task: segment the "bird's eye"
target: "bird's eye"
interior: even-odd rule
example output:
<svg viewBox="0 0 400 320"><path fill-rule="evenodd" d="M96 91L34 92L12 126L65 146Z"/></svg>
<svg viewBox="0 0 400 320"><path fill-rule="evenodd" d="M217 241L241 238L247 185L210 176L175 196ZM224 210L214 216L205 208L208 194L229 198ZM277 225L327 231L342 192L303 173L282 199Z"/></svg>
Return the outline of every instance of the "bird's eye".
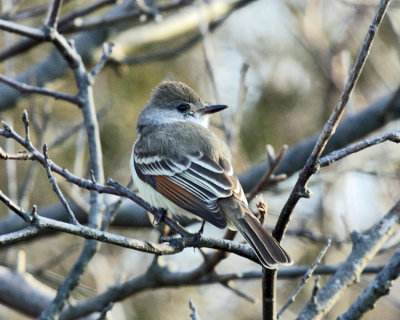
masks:
<svg viewBox="0 0 400 320"><path fill-rule="evenodd" d="M189 110L189 106L186 104L180 104L179 106L178 104L177 110L182 113L184 113L188 111Z"/></svg>

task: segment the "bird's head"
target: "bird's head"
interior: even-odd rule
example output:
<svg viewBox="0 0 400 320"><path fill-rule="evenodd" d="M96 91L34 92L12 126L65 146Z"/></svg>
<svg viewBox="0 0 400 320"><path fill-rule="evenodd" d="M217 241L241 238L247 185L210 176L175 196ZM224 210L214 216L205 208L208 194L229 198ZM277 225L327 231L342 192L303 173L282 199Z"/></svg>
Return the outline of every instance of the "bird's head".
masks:
<svg viewBox="0 0 400 320"><path fill-rule="evenodd" d="M204 102L196 92L185 84L180 82L169 81L167 82L163 82L155 88L147 105L142 111L139 117L138 126L149 125L155 125L166 124L176 122L189 121L208 127L208 115L226 109L227 105L210 105Z"/></svg>

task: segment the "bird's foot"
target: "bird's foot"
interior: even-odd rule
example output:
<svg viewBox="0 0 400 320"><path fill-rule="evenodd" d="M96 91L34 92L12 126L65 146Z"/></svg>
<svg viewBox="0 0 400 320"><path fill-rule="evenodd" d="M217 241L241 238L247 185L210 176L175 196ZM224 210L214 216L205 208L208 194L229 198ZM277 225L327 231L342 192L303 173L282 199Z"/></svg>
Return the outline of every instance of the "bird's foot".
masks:
<svg viewBox="0 0 400 320"><path fill-rule="evenodd" d="M161 223L166 215L167 215L167 210L166 210L162 208L158 208L157 211L157 215L156 215L154 220L153 223L155 223L157 225Z"/></svg>
<svg viewBox="0 0 400 320"><path fill-rule="evenodd" d="M197 247L202 237L202 235L204 231L205 222L207 221L203 220L200 228L198 232L193 234L193 240L195 244L194 246Z"/></svg>
<svg viewBox="0 0 400 320"><path fill-rule="evenodd" d="M203 220L200 228L198 232L196 233L200 236L203 234L204 230L205 222L207 221Z"/></svg>

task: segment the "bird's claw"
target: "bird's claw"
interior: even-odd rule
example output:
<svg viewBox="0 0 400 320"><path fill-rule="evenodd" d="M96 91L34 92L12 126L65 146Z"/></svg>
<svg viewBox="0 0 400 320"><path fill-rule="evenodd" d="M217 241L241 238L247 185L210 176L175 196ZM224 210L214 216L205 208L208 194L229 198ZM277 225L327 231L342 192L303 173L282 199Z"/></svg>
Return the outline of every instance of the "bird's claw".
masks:
<svg viewBox="0 0 400 320"><path fill-rule="evenodd" d="M158 214L155 217L154 222L157 226L158 225L162 222L164 218L167 214L167 210L166 210L162 208L158 209L157 210Z"/></svg>

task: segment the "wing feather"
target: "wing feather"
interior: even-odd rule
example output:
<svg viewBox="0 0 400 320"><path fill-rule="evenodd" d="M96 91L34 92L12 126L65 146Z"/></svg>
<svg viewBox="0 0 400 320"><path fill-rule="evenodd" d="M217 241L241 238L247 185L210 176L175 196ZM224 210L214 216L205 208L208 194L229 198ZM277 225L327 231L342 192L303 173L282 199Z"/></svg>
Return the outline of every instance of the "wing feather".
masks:
<svg viewBox="0 0 400 320"><path fill-rule="evenodd" d="M135 150L135 158L134 165L139 178L146 182L172 202L189 212L198 216L221 228L226 227L226 221L217 199L228 197L232 195L235 189L235 185L230 176L226 174L226 170L221 164L214 161L209 157L199 152L188 156L172 159L162 158L158 156L146 155Z"/></svg>
<svg viewBox="0 0 400 320"><path fill-rule="evenodd" d="M205 206L203 202L186 189L178 185L171 181L168 177L162 176L156 176L157 190L167 198L178 205L182 208L206 220L216 226L220 228L225 228L227 224L225 218L220 210L219 206L216 201L212 206Z"/></svg>

